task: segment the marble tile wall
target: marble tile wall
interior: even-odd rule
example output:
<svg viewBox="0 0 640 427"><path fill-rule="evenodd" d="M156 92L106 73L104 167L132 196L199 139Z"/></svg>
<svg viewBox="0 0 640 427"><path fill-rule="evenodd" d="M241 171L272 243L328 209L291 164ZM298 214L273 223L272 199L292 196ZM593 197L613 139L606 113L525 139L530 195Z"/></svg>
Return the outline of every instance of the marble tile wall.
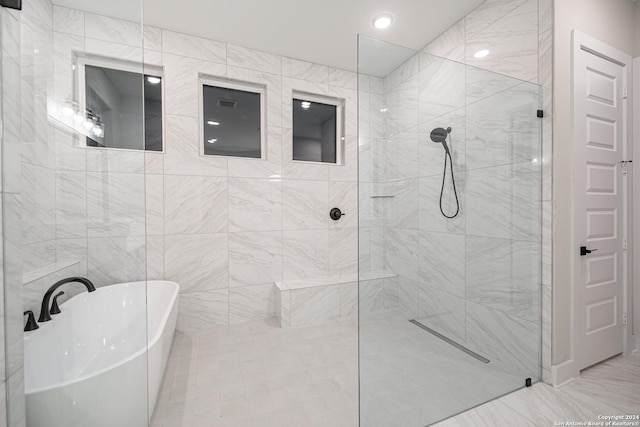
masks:
<svg viewBox="0 0 640 427"><path fill-rule="evenodd" d="M90 150L75 148L72 134L64 129L55 128L56 197L70 202L56 207L56 239L58 257L77 257L81 268L100 285L139 278L174 280L181 284L179 330L196 330L216 324L232 324L274 316L275 302L271 289L274 281L357 272L358 265L357 226L357 125L358 79L355 73L161 29L144 26L144 43L139 43L140 25L55 6L53 10L56 82L53 101L60 102L73 96L70 65L73 51L124 58L164 67L165 153L144 153ZM197 82L200 75L259 83L267 86L267 154L265 160L200 156ZM296 90L345 99L344 165L307 164L291 161L292 92ZM366 79L366 95L373 88L381 105L382 80ZM347 215L335 223L327 216L331 207L340 207ZM49 112L55 119L57 111L51 108Z"/></svg>
<svg viewBox="0 0 640 427"><path fill-rule="evenodd" d="M540 309L545 306L544 334L548 334L548 292L541 292L542 284L550 289L550 265L548 251L550 247L550 214L549 173L551 137L549 133L551 63L549 59L551 22L548 1L528 0L499 1L488 0L384 79L384 153L377 168L383 169L385 194L393 196L383 207L383 246L385 266L399 276L399 301L408 315L418 317L428 326L502 362L508 369L537 377L539 363ZM437 126L453 128L450 143L461 210L457 218L448 221L441 215L439 206L444 150L429 140L429 132ZM446 213L455 211L455 199L448 180L442 203ZM480 60L472 54L484 48L491 52ZM548 365L550 350L545 343L542 358ZM543 107L546 117L542 120L535 117L536 110Z"/></svg>

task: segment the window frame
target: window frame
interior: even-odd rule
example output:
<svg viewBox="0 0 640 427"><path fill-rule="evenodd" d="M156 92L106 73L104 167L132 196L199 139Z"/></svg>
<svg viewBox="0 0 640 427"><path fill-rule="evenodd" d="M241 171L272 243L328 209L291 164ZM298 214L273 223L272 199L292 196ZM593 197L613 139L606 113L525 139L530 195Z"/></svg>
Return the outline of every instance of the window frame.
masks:
<svg viewBox="0 0 640 427"><path fill-rule="evenodd" d="M75 89L77 104L80 111L86 111L86 76L85 65L141 74L143 79L147 75L153 75L158 76L162 79L161 84L161 89L162 145L162 151L142 149L110 147L100 147L87 145L86 141L86 137L91 137L84 132L73 129L78 133L82 134L85 138L78 138L78 146L84 148L150 153L164 154L166 151L166 141L165 86L164 67L159 65L143 64L139 62L83 53L75 53L76 82ZM146 148L146 139L143 142ZM143 100L143 113L144 111L144 98Z"/></svg>
<svg viewBox="0 0 640 427"><path fill-rule="evenodd" d="M253 82L245 81L210 75L200 74L198 78L198 95L199 111L198 116L199 138L198 136L199 153L201 157L212 158L232 159L255 160L267 160L267 89L266 85ZM260 94L260 157L248 157L218 154L205 154L205 134L204 127L205 123L204 110L204 86L208 86Z"/></svg>
<svg viewBox="0 0 640 427"><path fill-rule="evenodd" d="M291 150L290 157L292 162L304 164L310 164L336 166L344 166L345 131L344 127L345 119L345 99L307 92L293 89L291 97ZM299 160L293 159L294 145L294 122L293 107L295 99L335 106L336 110L336 163Z"/></svg>

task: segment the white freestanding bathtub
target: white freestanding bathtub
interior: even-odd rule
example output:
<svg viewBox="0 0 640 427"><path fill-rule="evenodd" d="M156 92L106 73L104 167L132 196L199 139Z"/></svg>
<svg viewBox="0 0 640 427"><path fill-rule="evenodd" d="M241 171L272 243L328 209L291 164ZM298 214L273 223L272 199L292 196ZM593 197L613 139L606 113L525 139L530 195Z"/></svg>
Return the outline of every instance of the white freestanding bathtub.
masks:
<svg viewBox="0 0 640 427"><path fill-rule="evenodd" d="M25 383L27 427L114 427L140 427L147 426L155 405L173 339L177 317L179 284L167 281L142 281L102 287L91 293L83 292L61 305L62 313L53 316L51 321L41 323L39 329L25 335Z"/></svg>

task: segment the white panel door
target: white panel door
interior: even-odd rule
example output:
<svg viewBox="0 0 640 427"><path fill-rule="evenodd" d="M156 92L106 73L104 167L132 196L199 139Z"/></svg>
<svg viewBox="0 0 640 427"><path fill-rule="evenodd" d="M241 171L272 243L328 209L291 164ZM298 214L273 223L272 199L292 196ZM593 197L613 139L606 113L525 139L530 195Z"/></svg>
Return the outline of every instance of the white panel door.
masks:
<svg viewBox="0 0 640 427"><path fill-rule="evenodd" d="M623 254L624 224L623 207L624 199L622 165L625 139L624 106L624 65L582 46L574 55L574 228L575 255L574 295L576 299L577 323L575 331L578 335L577 361L581 370L623 351ZM593 252L581 255L579 246L584 246Z"/></svg>

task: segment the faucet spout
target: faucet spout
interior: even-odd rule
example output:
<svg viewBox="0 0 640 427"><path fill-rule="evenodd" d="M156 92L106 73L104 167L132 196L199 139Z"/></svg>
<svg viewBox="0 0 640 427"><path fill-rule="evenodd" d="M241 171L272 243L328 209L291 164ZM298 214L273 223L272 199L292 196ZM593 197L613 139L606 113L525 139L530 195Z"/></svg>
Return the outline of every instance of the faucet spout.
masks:
<svg viewBox="0 0 640 427"><path fill-rule="evenodd" d="M95 291L95 287L89 279L81 277L70 277L60 280L50 287L45 294L42 303L41 310L38 322L45 322L51 320L49 308L51 297L56 290L63 285L67 283L75 282L82 283L87 289L89 293Z"/></svg>

